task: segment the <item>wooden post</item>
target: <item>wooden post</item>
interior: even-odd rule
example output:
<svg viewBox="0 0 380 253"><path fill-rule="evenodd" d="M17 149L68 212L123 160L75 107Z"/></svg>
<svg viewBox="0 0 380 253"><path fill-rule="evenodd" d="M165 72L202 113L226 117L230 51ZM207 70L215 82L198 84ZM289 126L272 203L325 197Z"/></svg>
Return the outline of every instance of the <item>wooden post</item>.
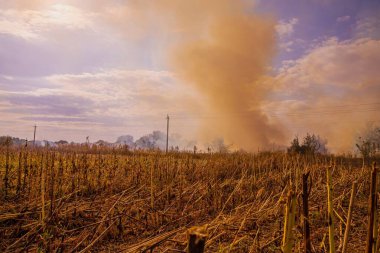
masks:
<svg viewBox="0 0 380 253"><path fill-rule="evenodd" d="M373 162L373 170L375 170L376 172L376 176L375 193L375 203L374 218L373 235L373 252L377 252L376 250L378 247L378 210L378 203L377 186L377 176L376 162Z"/></svg>
<svg viewBox="0 0 380 253"><path fill-rule="evenodd" d="M377 245L378 231L378 221L377 204L377 194L375 196L375 207L374 218L373 233L373 237L372 252L376 252ZM377 190L375 191L377 192Z"/></svg>
<svg viewBox="0 0 380 253"><path fill-rule="evenodd" d="M371 174L370 194L369 197L369 217L367 233L367 238L366 251L367 253L371 253L373 248L374 240L373 235L374 227L375 213L377 208L376 203L377 205L376 196L376 178L377 176L375 164L374 163L373 168Z"/></svg>
<svg viewBox="0 0 380 253"><path fill-rule="evenodd" d="M207 224L206 226L200 227L193 227L188 230L188 238L187 253L203 253L204 251L205 246L207 237Z"/></svg>
<svg viewBox="0 0 380 253"><path fill-rule="evenodd" d="M342 253L346 253L347 251L347 246L348 240L352 217L352 210L354 203L354 197L356 193L357 186L357 182L355 181L353 184L352 189L349 206L348 214L345 231L343 245Z"/></svg>
<svg viewBox="0 0 380 253"><path fill-rule="evenodd" d="M302 208L303 216L303 226L304 246L304 252L307 253L311 253L310 231L309 221L308 212L309 212L308 207L308 198L310 193L310 189L308 187L308 179L310 172L309 172L302 174L302 187L303 193L302 191L303 210Z"/></svg>
<svg viewBox="0 0 380 253"><path fill-rule="evenodd" d="M287 253L291 253L292 251L293 246L294 242L293 232L293 228L295 224L296 202L296 195L290 190L288 194L286 207L285 212L284 232L283 236L282 245L282 252Z"/></svg>
<svg viewBox="0 0 380 253"><path fill-rule="evenodd" d="M35 125L34 128L33 142L33 144L34 148L35 147L35 143L36 133L37 125Z"/></svg>

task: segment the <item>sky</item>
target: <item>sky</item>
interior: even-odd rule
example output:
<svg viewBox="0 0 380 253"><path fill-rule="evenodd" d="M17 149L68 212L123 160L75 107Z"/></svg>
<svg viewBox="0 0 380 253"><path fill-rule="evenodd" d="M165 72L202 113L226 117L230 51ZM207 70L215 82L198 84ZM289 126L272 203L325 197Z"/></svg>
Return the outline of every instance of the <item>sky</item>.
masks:
<svg viewBox="0 0 380 253"><path fill-rule="evenodd" d="M156 130L166 131L166 115L170 115L170 133L187 140L194 140L200 144L215 138L223 138L237 148L253 149L272 145L286 145L295 136L302 136L306 133L315 133L326 139L330 150L340 152L351 151L355 141L368 125L380 123L380 1L376 0L238 0L209 1L207 5L201 1L139 0L78 1L70 0L0 0L0 134L33 139L33 126L37 124L37 139L57 141L62 139L70 141L84 142L88 135L92 142L101 139L113 142L121 135L131 134L136 138ZM243 34L234 32L246 26ZM215 86L216 82L221 83L226 86Z"/></svg>

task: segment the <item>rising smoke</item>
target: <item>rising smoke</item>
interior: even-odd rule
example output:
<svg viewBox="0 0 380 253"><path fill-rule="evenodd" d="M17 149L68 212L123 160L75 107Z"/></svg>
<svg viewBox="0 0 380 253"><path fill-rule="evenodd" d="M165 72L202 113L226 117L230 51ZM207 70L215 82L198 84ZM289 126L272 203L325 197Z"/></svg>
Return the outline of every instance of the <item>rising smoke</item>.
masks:
<svg viewBox="0 0 380 253"><path fill-rule="evenodd" d="M196 105L183 102L178 106L198 115L194 119L201 118L201 122L199 143L209 143L222 136L226 145L233 144L233 148L242 148L255 151L257 147L267 148L272 143L288 143L294 134L303 134L310 131L328 139L330 149L334 151L347 150L354 146L355 137L368 121L379 122L379 104L377 103L380 92L378 67L380 60L379 39L365 33L368 29L373 30L374 25L360 26L359 20L356 28L357 36L348 41L329 40L309 50L304 56L281 68L279 74L268 81L264 78L275 52L275 22L269 18L254 13L254 7L246 0L169 0L85 1L65 0L66 4L78 6L93 13L97 20L125 34L126 39L134 39L139 36L148 37L155 46L158 35L161 44L160 54L166 55L168 65L187 86L198 91L200 101L195 101ZM36 9L48 7L56 2L45 0L16 0L2 2L2 8ZM264 106L266 111L283 115L276 119L284 124L273 122L262 110ZM293 130L284 141L284 126ZM267 96L276 94L278 99L270 101ZM353 117L351 111L357 110ZM209 115L212 120L203 115Z"/></svg>
<svg viewBox="0 0 380 253"><path fill-rule="evenodd" d="M167 4L176 2L175 6L169 6L168 9L173 8L178 16L181 16L177 24L180 31L187 35L170 51L171 57L171 65L180 78L200 91L206 98L206 106L201 113L207 112L217 116L215 120L203 122L202 131L202 136L209 139L221 136L229 143L233 143L235 148L243 148L247 150L255 150L259 147L266 148L273 142L279 142L283 139L279 126L272 125L261 110L261 106L272 87L264 86L263 78L274 55L275 41L274 21L253 13L249 5L243 1L217 0L207 1L197 0L192 2L192 8L199 8L199 10L192 10L200 16L196 24L193 17L181 13L187 10L185 1L163 1ZM198 31L197 35L193 36L194 31Z"/></svg>
<svg viewBox="0 0 380 253"><path fill-rule="evenodd" d="M128 26L142 26L146 33L150 33L152 23L156 28L174 31L171 43L168 49L168 64L182 81L195 89L206 98L205 106L196 113L217 115L217 119L210 121L206 120L201 123L201 141L207 142L218 137L223 137L226 142L233 144L235 148L243 148L249 150L255 150L259 147L267 147L274 141L278 142L282 135L279 128L270 123L260 108L271 88L262 84L262 78L265 74L275 52L275 36L274 21L254 13L252 4L244 0L199 0L185 1L163 0L133 0L120 4L121 12L117 12L117 7L112 9L118 23ZM34 0L27 5L41 6L46 1L41 0ZM90 8L95 10L98 4L91 4ZM104 2L99 4L103 6Z"/></svg>
<svg viewBox="0 0 380 253"><path fill-rule="evenodd" d="M169 47L168 53L169 65L183 82L196 89L205 99L202 108L188 106L201 116L211 115L212 120L202 118L200 133L202 142L208 142L222 136L227 144L233 144L233 148L243 148L254 152L259 148L269 148L272 143L283 144L288 143L292 135L310 131L328 139L329 143L328 148L334 151L350 150L354 145L355 133L370 121L378 121L379 113L377 99L379 95L379 75L376 68L380 58L379 50L374 49L379 45L379 39L355 39L344 42L327 43L312 50L300 59L294 62L294 66L285 69L272 79L268 77L268 68L275 54L276 40L275 21L255 13L253 6L244 0L204 0L182 1L158 0L150 3L151 10L139 12L157 20L157 16L151 14L159 13L158 21L175 30L174 46ZM309 108L322 112L318 114L304 112L300 119L285 114L297 114L301 109L292 106L293 102L304 104ZM278 112L284 116L273 123L273 116L269 119L261 108L269 109L268 102L274 104L272 112ZM355 112L355 120L350 113L339 114L343 108L349 113L351 109ZM270 102L269 96L275 94L279 99ZM350 104L363 106L341 106ZM292 130L288 133L285 126Z"/></svg>
<svg viewBox="0 0 380 253"><path fill-rule="evenodd" d="M172 36L168 46L164 48L167 54L167 62L170 69L176 74L180 81L195 89L205 101L199 111L199 106L186 104L180 106L186 106L199 116L205 115L211 115L213 120L196 117L201 119L200 126L199 141L205 143L221 137L229 144L233 144L233 148L241 148L255 152L259 148L269 148L271 144L283 142L283 134L279 125L272 124L261 109L263 103L272 89L268 82L264 83L264 79L275 53L276 42L275 21L268 17L261 16L255 13L252 1L238 0L197 0L187 1L157 0L153 1L141 0L129 2L125 14L133 17L136 23L149 33L157 31ZM129 32L137 30L128 28Z"/></svg>

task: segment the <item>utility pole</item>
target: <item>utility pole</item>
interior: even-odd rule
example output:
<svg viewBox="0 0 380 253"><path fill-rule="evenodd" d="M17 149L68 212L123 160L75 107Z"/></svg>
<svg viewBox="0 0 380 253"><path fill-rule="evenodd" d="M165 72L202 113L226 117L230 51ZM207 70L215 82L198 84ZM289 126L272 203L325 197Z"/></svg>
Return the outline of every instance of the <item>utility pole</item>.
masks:
<svg viewBox="0 0 380 253"><path fill-rule="evenodd" d="M168 149L169 135L169 117L168 114L166 120L167 118L167 131L166 146L166 153L168 153Z"/></svg>
<svg viewBox="0 0 380 253"><path fill-rule="evenodd" d="M34 125L34 135L33 142L33 146L35 146L35 141L36 133L37 125Z"/></svg>

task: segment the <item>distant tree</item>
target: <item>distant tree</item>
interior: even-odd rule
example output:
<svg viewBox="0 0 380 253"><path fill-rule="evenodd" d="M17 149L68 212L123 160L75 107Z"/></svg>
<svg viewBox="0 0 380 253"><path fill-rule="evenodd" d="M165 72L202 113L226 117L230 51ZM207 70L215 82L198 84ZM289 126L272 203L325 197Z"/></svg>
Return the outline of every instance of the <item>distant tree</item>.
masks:
<svg viewBox="0 0 380 253"><path fill-rule="evenodd" d="M222 138L216 138L218 139L214 139L211 143L212 149L216 151L216 152L223 153L229 153L230 150L232 146L232 144L229 145L225 144L224 139Z"/></svg>
<svg viewBox="0 0 380 253"><path fill-rule="evenodd" d="M134 144L134 137L130 135L122 135L124 136L119 136L117 139L116 143L119 144L124 144L130 146L128 147L132 147Z"/></svg>
<svg viewBox="0 0 380 253"><path fill-rule="evenodd" d="M357 139L356 146L360 153L361 153L363 160L363 166L365 162L365 161L369 161L369 159L378 155L379 155L380 149L380 126L369 125L364 131Z"/></svg>
<svg viewBox="0 0 380 253"><path fill-rule="evenodd" d="M324 140L323 140L318 136L314 134L307 134L304 139L303 142L303 146L305 150L304 152L307 153L313 154L318 153L322 154L323 153L327 153L327 149L326 146L327 142Z"/></svg>
<svg viewBox="0 0 380 253"><path fill-rule="evenodd" d="M55 142L57 145L68 145L69 143L65 140L62 140Z"/></svg>
<svg viewBox="0 0 380 253"><path fill-rule="evenodd" d="M302 148L300 144L299 143L299 139L297 135L291 142L291 144L289 148L288 149L288 153L302 153Z"/></svg>
<svg viewBox="0 0 380 253"><path fill-rule="evenodd" d="M288 153L310 154L326 154L327 152L327 146L326 148L327 141L320 138L318 135L312 134L307 133L303 140L302 145L300 143L298 136L297 136L291 141L291 145L288 149Z"/></svg>
<svg viewBox="0 0 380 253"><path fill-rule="evenodd" d="M95 142L95 145L103 147L105 147L111 145L107 142L103 140L97 140L99 141Z"/></svg>
<svg viewBox="0 0 380 253"><path fill-rule="evenodd" d="M0 146L11 146L13 144L13 140L12 137L8 136L0 136Z"/></svg>
<svg viewBox="0 0 380 253"><path fill-rule="evenodd" d="M147 135L145 135L136 140L137 141L133 144L137 147L136 148L142 149L146 149L150 150L159 148L160 149L164 150L166 143L166 134L160 131L153 131L153 132Z"/></svg>

